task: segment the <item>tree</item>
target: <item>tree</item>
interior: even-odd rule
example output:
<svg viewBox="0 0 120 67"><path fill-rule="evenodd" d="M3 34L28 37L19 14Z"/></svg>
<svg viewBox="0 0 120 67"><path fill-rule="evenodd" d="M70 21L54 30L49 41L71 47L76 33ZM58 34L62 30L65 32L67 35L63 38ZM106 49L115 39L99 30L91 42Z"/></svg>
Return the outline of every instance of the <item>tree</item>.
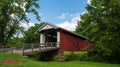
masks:
<svg viewBox="0 0 120 67"><path fill-rule="evenodd" d="M22 28L20 25L20 23L29 22L29 19L27 15L29 13L33 13L36 17L37 20L41 20L40 19L38 12L37 13L36 9L39 8L38 0L0 0L0 48L7 43L7 41L17 33L19 33Z"/></svg>
<svg viewBox="0 0 120 67"><path fill-rule="evenodd" d="M23 37L19 38L20 37L14 37L8 41L6 46L11 47L11 46L14 47L20 46L24 44L24 41Z"/></svg>
<svg viewBox="0 0 120 67"><path fill-rule="evenodd" d="M103 59L108 61L111 62L118 62L120 63L120 35L119 36L120 32L120 10L119 12L120 8L120 0L91 0L91 4L88 4L86 8L87 10L87 12L81 16L81 20L78 24L77 26L76 33L80 33L78 34L85 36L89 38L89 40L94 41L94 42L96 45L96 47L95 47L98 52L97 51L97 55Z"/></svg>
<svg viewBox="0 0 120 67"><path fill-rule="evenodd" d="M35 26L30 27L27 31L23 32L25 33L24 38L24 42L27 43L39 43L40 41L40 34L36 32L38 28L42 26L44 23L45 22L43 22L39 24L35 24Z"/></svg>

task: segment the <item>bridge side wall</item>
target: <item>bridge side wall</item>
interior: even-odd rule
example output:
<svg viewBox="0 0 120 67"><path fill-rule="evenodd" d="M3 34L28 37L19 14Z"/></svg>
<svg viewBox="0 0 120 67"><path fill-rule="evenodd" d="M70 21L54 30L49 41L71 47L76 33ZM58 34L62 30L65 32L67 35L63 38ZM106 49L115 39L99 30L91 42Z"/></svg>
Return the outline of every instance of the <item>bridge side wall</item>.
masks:
<svg viewBox="0 0 120 67"><path fill-rule="evenodd" d="M85 39L78 37L75 36L65 32L60 32L60 50L65 51L79 51L84 48L88 47L91 43L86 41Z"/></svg>

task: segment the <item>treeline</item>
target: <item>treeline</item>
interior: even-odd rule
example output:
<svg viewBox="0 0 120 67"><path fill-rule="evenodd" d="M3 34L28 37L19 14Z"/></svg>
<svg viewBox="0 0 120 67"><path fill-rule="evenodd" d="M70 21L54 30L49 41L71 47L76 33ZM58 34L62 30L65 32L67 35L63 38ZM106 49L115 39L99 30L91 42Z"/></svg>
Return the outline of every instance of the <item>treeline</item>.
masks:
<svg viewBox="0 0 120 67"><path fill-rule="evenodd" d="M96 58L95 60L100 59L97 61L104 61L114 63L120 63L120 10L119 12L120 8L120 0L91 0L91 3L86 6L87 12L79 17L81 18L80 22L78 22L77 28L75 32L79 34L88 37L90 41L94 42L95 46L91 51L90 49L89 56L93 57L97 57Z"/></svg>

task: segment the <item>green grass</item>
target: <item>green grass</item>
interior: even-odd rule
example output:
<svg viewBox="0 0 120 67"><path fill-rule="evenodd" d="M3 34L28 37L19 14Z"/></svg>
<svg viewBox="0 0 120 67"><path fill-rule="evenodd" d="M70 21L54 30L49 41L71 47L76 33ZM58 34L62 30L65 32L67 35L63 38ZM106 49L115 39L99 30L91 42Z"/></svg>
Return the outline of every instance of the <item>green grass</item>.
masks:
<svg viewBox="0 0 120 67"><path fill-rule="evenodd" d="M4 53L0 53L0 63L0 67L120 67L120 64L109 64L105 63L91 62L84 62L78 61L64 62L48 62L34 61L27 58L25 58L20 55L16 54ZM11 64L2 64L1 61L5 59L6 58L10 58L8 57L13 58L19 60L25 63L20 65L13 64L9 65Z"/></svg>

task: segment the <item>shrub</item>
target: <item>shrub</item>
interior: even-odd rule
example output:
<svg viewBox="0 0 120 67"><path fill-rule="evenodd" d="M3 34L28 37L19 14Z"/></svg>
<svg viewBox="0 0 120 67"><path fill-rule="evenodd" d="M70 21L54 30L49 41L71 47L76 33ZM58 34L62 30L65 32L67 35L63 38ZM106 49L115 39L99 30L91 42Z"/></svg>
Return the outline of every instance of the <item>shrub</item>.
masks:
<svg viewBox="0 0 120 67"><path fill-rule="evenodd" d="M75 52L71 52L70 54L65 55L65 61L71 61L79 59L77 58L79 57L75 54L73 53Z"/></svg>
<svg viewBox="0 0 120 67"><path fill-rule="evenodd" d="M65 52L65 61L95 61L102 62L103 60L100 56L94 55L90 56L89 54L88 56L88 53L84 51L85 52Z"/></svg>
<svg viewBox="0 0 120 67"><path fill-rule="evenodd" d="M87 52L65 52L65 61L87 61L88 60L87 57Z"/></svg>
<svg viewBox="0 0 120 67"><path fill-rule="evenodd" d="M87 53L83 53L79 55L79 61L88 61L89 57L88 57Z"/></svg>

